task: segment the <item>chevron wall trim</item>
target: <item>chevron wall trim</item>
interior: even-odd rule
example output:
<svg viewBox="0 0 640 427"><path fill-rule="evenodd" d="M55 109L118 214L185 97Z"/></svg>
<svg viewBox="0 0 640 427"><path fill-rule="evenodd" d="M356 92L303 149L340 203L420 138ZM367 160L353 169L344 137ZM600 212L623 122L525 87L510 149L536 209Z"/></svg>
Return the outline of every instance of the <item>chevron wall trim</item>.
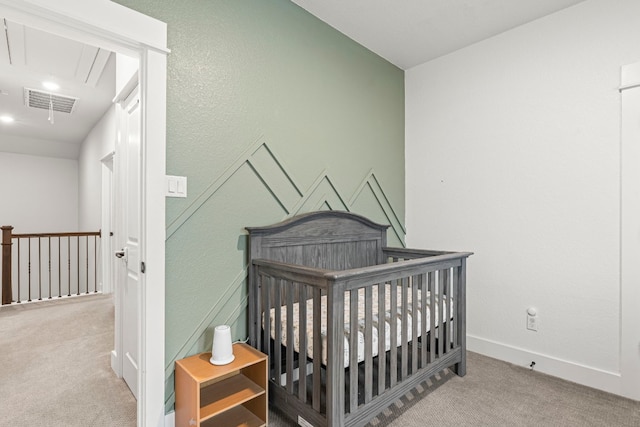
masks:
<svg viewBox="0 0 640 427"><path fill-rule="evenodd" d="M365 188L369 188L375 197L379 205L381 206L384 213L399 241L403 243L403 237L406 233L406 230L394 210L391 204L385 194L380 184L373 171L371 169L368 174L362 182L352 197L349 203L353 205L361 194Z"/></svg>
<svg viewBox="0 0 640 427"><path fill-rule="evenodd" d="M267 144L261 137L239 156L237 160L216 179L182 212L167 226L166 236L167 240L201 207L237 172L245 165L250 167L287 214L287 217L306 211L303 207L312 199L323 200L316 193L323 183L329 184L330 192L325 198L327 205L331 205L329 198L335 198L332 209L337 209L350 211L353 205L366 187L371 189L399 240L403 241L402 237L405 233L405 229L386 196L373 170L370 171L347 203L344 199L326 170L321 173L305 193L301 191L290 173ZM324 203L316 204L311 203L312 208L320 207Z"/></svg>
<svg viewBox="0 0 640 427"><path fill-rule="evenodd" d="M317 210L338 210L351 211L358 202L365 194L376 203L383 216L391 226L391 230L402 246L405 229L392 206L373 170L368 172L350 198L345 198L327 169L323 170L305 191L300 188L289 170L261 136L249 147L219 176L178 215L167 227L166 240L171 239L185 223L240 171L247 167L284 212L282 220L301 213ZM246 283L248 267L245 265L224 289L219 298L176 352L170 357L165 368L165 389L167 393L165 401L165 409L170 411L175 401L175 395L173 389L174 361L202 350L207 345L208 329L217 324L226 324L234 326L246 315L247 303L247 296L242 294L246 288Z"/></svg>

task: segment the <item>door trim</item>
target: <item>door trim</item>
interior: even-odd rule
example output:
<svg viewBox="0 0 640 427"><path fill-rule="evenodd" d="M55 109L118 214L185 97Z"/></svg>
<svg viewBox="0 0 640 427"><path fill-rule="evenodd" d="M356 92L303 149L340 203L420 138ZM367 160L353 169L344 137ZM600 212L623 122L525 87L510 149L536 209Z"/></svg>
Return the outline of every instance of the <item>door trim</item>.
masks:
<svg viewBox="0 0 640 427"><path fill-rule="evenodd" d="M0 13L6 18L48 32L94 45L102 48L140 58L140 81L142 117L141 140L142 161L141 192L141 260L145 261L146 271L141 277L140 362L140 397L137 404L138 426L155 427L164 425L164 348L165 272L164 268L165 250L165 211L164 184L166 157L166 57L166 24L110 1L67 0L53 3L49 0L0 0Z"/></svg>
<svg viewBox="0 0 640 427"><path fill-rule="evenodd" d="M101 265L101 286L100 291L106 294L110 294L114 292L112 283L113 275L113 253L112 240L113 226L114 222L112 217L114 213L113 206L113 188L114 156L115 152L110 152L101 159L101 248L102 252L101 256L102 260Z"/></svg>
<svg viewBox="0 0 640 427"><path fill-rule="evenodd" d="M637 305L640 300L640 262L640 238L640 167L640 99L640 62L621 67L621 200L620 237L621 241L620 276L620 354L621 395L636 400L640 400L640 331L640 312Z"/></svg>

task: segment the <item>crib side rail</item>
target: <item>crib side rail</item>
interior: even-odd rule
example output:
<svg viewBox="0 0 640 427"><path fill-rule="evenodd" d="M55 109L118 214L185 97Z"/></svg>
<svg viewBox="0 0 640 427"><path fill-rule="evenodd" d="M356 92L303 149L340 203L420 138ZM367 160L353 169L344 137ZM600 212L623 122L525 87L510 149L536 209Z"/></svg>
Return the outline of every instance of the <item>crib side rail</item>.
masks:
<svg viewBox="0 0 640 427"><path fill-rule="evenodd" d="M361 269L329 273L334 291L332 297L334 308L341 311L328 318L335 323L328 328L335 331L333 338L328 338L329 356L326 378L338 384L345 383L346 387L327 388L328 400L335 402L336 408L327 408L327 419L337 419L342 415L345 425L363 425L405 391L446 367L453 366L457 374L464 375L466 363L466 259L471 253L444 253L411 260L412 253L405 253L407 260L393 256L389 264ZM345 344L349 347L348 355L343 355ZM343 362L346 358L348 367L345 371ZM372 338L377 337L377 345ZM331 365L336 367L330 372Z"/></svg>
<svg viewBox="0 0 640 427"><path fill-rule="evenodd" d="M451 268L459 267L466 258L473 254L468 252L457 252L412 259L403 259L393 258L392 262L368 267L345 270L326 273L325 277L337 283L345 283L345 290L365 286L372 283L378 283L391 280L396 280L406 276L416 275Z"/></svg>
<svg viewBox="0 0 640 427"><path fill-rule="evenodd" d="M440 255L455 253L457 252L452 251L432 250L424 249L400 248L398 247L383 247L383 254L388 258L393 258L405 260L410 259L421 258Z"/></svg>
<svg viewBox="0 0 640 427"><path fill-rule="evenodd" d="M253 267L258 268L261 273L278 279L289 280L327 289L327 281L325 276L328 271L323 269L315 268L263 259L255 259L253 262Z"/></svg>

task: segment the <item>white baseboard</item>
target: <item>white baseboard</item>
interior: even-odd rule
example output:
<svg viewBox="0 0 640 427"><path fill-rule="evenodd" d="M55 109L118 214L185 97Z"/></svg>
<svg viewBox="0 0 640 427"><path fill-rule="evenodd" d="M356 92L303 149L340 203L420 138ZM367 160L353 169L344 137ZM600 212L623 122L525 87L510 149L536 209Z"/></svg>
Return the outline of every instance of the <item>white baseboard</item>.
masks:
<svg viewBox="0 0 640 427"><path fill-rule="evenodd" d="M164 426L167 427L175 427L175 413L176 412L172 411L166 414L165 415L165 422Z"/></svg>
<svg viewBox="0 0 640 427"><path fill-rule="evenodd" d="M535 361L535 370L550 375L583 385L622 396L621 379L620 373L607 371L583 365L573 362L519 348L479 337L467 335L467 346L468 350L524 367L529 368L531 362Z"/></svg>
<svg viewBox="0 0 640 427"><path fill-rule="evenodd" d="M118 377L119 378L121 378L121 374L118 365L118 361L117 354L115 350L112 350L110 354L111 358L111 367Z"/></svg>

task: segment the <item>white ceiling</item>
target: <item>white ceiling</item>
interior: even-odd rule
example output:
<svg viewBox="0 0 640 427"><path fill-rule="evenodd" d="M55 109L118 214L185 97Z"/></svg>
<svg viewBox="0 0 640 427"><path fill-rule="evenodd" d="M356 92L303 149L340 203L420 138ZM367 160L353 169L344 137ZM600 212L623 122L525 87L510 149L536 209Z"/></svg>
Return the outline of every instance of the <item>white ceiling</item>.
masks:
<svg viewBox="0 0 640 427"><path fill-rule="evenodd" d="M296 4L372 51L402 69L407 69L428 61L586 0L387 0L291 0Z"/></svg>
<svg viewBox="0 0 640 427"><path fill-rule="evenodd" d="M0 151L77 159L82 141L111 105L115 92L115 55L108 51L47 33L0 18L0 115L11 115L16 121L10 124L0 124ZM48 120L50 112L46 109L29 107L25 103L24 88L78 99L71 113L53 112L53 124ZM43 81L53 81L61 86L56 91L43 88Z"/></svg>
<svg viewBox="0 0 640 427"><path fill-rule="evenodd" d="M115 55L100 49L6 21L0 16L0 115L11 114L17 120L12 124L0 124L0 151L70 158L77 158L82 141L111 104L115 89ZM578 3L583 0L291 0L295 3L367 48L404 70ZM79 98L72 114L54 113L54 124L48 123L48 110L26 107L24 100L24 87L46 91L42 86L43 80L53 80L60 84L59 94Z"/></svg>

